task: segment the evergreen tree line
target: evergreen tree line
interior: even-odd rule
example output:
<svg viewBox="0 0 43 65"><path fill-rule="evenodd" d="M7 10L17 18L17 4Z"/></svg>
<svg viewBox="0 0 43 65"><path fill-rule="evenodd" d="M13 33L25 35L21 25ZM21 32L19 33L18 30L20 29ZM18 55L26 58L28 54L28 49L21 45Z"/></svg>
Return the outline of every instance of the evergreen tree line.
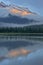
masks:
<svg viewBox="0 0 43 65"><path fill-rule="evenodd" d="M0 28L0 33L43 33L43 25L37 26L39 25L32 25L34 26L30 26L20 27L13 27L15 28L11 27L5 27L7 28L4 27Z"/></svg>

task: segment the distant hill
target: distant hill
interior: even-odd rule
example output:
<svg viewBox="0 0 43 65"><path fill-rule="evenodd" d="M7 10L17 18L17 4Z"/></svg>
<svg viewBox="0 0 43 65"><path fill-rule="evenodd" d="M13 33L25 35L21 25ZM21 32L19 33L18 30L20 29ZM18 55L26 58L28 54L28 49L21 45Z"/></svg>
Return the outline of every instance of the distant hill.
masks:
<svg viewBox="0 0 43 65"><path fill-rule="evenodd" d="M14 16L10 14L9 13L9 17L1 18L0 17L0 22L9 23L20 24L28 24L34 22L38 22L32 19L24 18L23 18L19 16Z"/></svg>

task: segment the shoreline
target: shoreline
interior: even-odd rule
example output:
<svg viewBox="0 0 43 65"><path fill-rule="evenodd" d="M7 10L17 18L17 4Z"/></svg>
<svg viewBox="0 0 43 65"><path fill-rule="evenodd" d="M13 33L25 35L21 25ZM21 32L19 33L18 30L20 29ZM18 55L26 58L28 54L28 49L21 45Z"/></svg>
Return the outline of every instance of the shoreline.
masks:
<svg viewBox="0 0 43 65"><path fill-rule="evenodd" d="M0 33L0 37L1 35L6 36L43 36L43 33Z"/></svg>

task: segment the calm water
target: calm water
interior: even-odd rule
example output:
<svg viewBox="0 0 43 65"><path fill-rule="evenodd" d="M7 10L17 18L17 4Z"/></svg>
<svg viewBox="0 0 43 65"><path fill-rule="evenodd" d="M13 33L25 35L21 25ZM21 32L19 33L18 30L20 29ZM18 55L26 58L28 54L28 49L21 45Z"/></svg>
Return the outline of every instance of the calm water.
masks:
<svg viewBox="0 0 43 65"><path fill-rule="evenodd" d="M43 65L43 37L39 37L33 36L34 37L30 36L32 37L28 36L0 36L0 65ZM19 49L20 55L15 57L15 56L12 57L12 55L11 56L10 58L10 54L8 57L8 53L12 54L12 53L13 53L14 56L15 51L16 49L18 51ZM26 49L24 50L29 51L30 49L31 53L28 53L25 55L26 54L22 55L20 49L23 49L21 50ZM14 52L10 53L12 51ZM6 56L7 54L7 58ZM16 52L16 54L17 54L17 53Z"/></svg>

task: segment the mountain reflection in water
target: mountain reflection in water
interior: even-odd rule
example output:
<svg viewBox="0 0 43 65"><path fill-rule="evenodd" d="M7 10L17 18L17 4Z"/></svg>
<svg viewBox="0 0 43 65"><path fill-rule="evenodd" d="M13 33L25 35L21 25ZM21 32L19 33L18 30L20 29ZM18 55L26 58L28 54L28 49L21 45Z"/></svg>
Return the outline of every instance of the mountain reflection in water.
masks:
<svg viewBox="0 0 43 65"><path fill-rule="evenodd" d="M43 37L38 37L32 36L34 37L30 36L32 37L28 36L0 36L0 65L43 65L43 60L42 62L43 58Z"/></svg>

